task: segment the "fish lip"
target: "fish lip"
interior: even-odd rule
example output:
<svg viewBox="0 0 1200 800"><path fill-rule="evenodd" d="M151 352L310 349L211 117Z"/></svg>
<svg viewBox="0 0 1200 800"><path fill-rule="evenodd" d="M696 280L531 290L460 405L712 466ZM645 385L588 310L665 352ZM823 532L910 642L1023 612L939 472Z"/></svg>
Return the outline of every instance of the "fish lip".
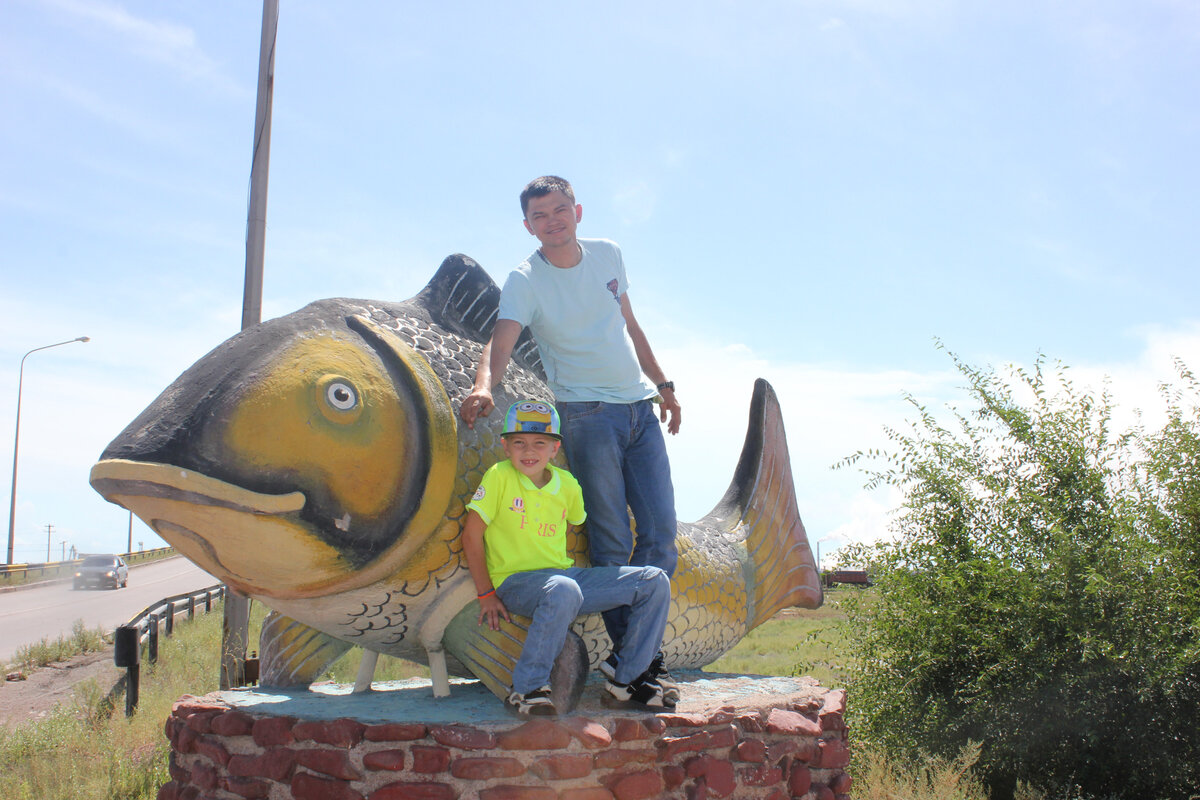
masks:
<svg viewBox="0 0 1200 800"><path fill-rule="evenodd" d="M260 493L208 476L196 471L172 465L119 459L106 459L95 464L91 470L90 483L103 496L117 493L136 496L144 496L184 501L192 504L224 508L246 513L276 515L298 512L305 506L306 498L303 492L297 491L281 494Z"/></svg>

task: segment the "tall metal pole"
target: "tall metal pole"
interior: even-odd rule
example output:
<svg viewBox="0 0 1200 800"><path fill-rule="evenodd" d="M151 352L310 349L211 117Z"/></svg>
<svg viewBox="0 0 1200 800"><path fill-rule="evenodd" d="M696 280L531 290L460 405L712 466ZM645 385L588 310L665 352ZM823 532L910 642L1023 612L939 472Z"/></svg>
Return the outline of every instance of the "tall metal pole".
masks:
<svg viewBox="0 0 1200 800"><path fill-rule="evenodd" d="M90 342L89 336L82 336L74 339L36 348L27 352L22 358L20 363L17 406L13 453L12 482L10 496L10 507L7 552L7 559L6 563L10 565L14 563L15 502L17 483L21 400L23 384L23 368L25 360L28 356L35 352L76 342Z"/></svg>
<svg viewBox="0 0 1200 800"><path fill-rule="evenodd" d="M272 100L275 47L277 34L279 7L278 0L264 0L257 100L246 243L246 259L242 322L242 330L261 322L262 292ZM227 689L245 684L245 663L249 634L249 598L230 589L226 594L224 606L220 688Z"/></svg>
<svg viewBox="0 0 1200 800"><path fill-rule="evenodd" d="M254 141L252 156L251 179L246 244L246 263L242 323L242 330L261 322L262 289L265 237L275 49L279 11L278 0L264 0Z"/></svg>

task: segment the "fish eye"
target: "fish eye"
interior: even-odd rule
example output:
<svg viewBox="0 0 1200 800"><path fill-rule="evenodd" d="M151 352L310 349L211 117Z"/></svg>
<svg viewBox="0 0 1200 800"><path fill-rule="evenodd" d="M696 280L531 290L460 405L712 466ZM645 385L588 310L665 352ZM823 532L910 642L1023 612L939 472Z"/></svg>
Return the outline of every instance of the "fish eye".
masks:
<svg viewBox="0 0 1200 800"><path fill-rule="evenodd" d="M330 405L339 410L346 411L353 409L358 402L356 393L353 387L344 382L338 381L329 384L326 388L326 397Z"/></svg>
<svg viewBox="0 0 1200 800"><path fill-rule="evenodd" d="M364 409L364 399L353 382L341 375L327 374L318 380L314 387L316 405L323 416L331 422L343 425L356 422Z"/></svg>

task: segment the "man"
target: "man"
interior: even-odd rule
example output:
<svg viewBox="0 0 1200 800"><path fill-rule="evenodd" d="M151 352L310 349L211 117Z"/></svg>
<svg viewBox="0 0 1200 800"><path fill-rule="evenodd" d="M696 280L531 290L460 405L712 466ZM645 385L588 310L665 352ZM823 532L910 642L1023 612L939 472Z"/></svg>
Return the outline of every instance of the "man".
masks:
<svg viewBox="0 0 1200 800"><path fill-rule="evenodd" d="M656 566L672 576L677 561L674 497L660 420L673 435L679 431L682 414L673 383L667 379L631 309L622 254L615 243L598 239L577 239L576 230L583 213L568 182L556 176L543 176L528 184L520 196L525 227L541 246L510 274L503 287L497 322L480 361L472 393L463 402L459 413L469 427L494 408L491 390L500 383L522 328L530 327L563 423L563 441L570 467L581 486L588 517L590 556L593 566ZM616 657L628 623L628 607L604 612L604 621L615 648L600 669L611 678L617 667ZM662 665L661 653L648 670L676 698L679 694ZM627 508L632 510L638 533L635 546ZM659 416L654 413L652 398L661 397Z"/></svg>

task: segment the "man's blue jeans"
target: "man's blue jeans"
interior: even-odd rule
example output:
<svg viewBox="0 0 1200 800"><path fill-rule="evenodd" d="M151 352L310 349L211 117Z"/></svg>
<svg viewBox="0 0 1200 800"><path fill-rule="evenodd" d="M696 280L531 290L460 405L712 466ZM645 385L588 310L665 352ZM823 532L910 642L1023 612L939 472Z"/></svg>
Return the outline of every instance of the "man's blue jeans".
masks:
<svg viewBox="0 0 1200 800"><path fill-rule="evenodd" d="M509 611L532 618L521 655L513 672L513 690L524 694L549 684L553 663L562 648L571 624L578 615L599 612L623 606L629 608L630 613L624 642L619 652L619 664L615 678L618 682L629 683L642 674L660 648L670 602L670 581L659 568L627 566L532 570L509 575L497 590L497 595Z"/></svg>
<svg viewBox="0 0 1200 800"><path fill-rule="evenodd" d="M571 472L581 485L587 517L590 558L593 566L656 566L672 577L676 566L676 519L673 486L660 421L650 400L629 404L594 402L562 402L557 405L562 421L563 442ZM628 609L618 608L602 615L615 650L622 644L628 620ZM637 526L636 547L630 523L630 509Z"/></svg>

